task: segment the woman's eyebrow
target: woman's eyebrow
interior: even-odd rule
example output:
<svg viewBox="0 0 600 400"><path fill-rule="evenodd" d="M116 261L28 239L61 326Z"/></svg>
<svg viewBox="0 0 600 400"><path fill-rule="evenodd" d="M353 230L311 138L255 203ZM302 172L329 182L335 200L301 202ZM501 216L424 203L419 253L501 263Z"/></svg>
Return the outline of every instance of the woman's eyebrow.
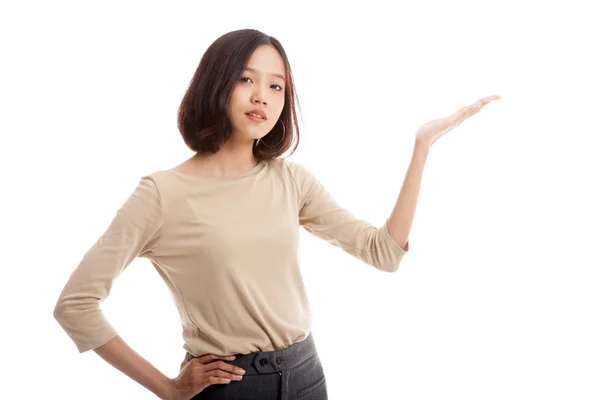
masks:
<svg viewBox="0 0 600 400"><path fill-rule="evenodd" d="M282 74L276 73L269 73L268 75L274 76L279 78L285 81L285 79ZM246 71L246 70L252 72L259 73L259 71L250 67L247 67L243 70Z"/></svg>

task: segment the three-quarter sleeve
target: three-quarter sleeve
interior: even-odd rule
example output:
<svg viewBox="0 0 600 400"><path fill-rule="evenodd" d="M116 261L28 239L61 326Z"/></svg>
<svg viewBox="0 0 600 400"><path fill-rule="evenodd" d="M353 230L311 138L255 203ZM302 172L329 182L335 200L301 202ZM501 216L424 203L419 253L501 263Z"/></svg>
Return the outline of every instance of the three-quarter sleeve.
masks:
<svg viewBox="0 0 600 400"><path fill-rule="evenodd" d="M387 229L388 219L381 227L377 227L366 221L357 218L345 208L341 207L323 185L307 168L296 162L287 161L288 168L293 176L299 191L299 224L310 233L340 248L351 255L372 266L383 271L392 272L397 270L403 257L409 250L409 244L406 245L406 250L397 244L390 235Z"/></svg>
<svg viewBox="0 0 600 400"><path fill-rule="evenodd" d="M114 279L125 270L136 257L150 257L158 244L163 218L160 194L153 178L148 175L141 178L137 186L119 209L106 230L85 254L77 267L72 273L60 295L54 309L54 317L76 345L80 353L97 348L117 336L117 331L106 319L99 304L109 296Z"/></svg>

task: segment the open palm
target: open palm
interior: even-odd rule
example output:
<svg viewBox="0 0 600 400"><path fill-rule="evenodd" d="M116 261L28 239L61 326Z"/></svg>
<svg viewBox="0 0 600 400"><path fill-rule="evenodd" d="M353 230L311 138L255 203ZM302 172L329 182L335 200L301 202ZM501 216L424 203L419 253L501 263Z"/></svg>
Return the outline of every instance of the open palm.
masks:
<svg viewBox="0 0 600 400"><path fill-rule="evenodd" d="M456 127L464 121L481 110L485 105L494 100L500 99L500 96L495 95L481 98L472 104L461 108L454 113L446 117L433 120L421 126L416 133L416 140L427 145L429 147L442 136Z"/></svg>

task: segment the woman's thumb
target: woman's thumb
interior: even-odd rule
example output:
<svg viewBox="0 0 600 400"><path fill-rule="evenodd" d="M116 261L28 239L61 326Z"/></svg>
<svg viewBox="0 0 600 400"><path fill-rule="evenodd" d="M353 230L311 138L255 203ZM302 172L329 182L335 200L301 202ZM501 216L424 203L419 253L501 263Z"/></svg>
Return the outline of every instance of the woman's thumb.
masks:
<svg viewBox="0 0 600 400"><path fill-rule="evenodd" d="M180 371L182 370L185 365L189 362L188 354L190 353L186 352L184 358L184 359L181 364L180 367Z"/></svg>

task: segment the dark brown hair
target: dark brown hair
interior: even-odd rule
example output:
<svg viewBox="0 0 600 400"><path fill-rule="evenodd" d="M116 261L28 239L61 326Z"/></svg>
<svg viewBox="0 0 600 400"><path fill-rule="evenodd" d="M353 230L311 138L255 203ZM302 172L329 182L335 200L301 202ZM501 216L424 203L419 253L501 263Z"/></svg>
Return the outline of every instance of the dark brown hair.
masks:
<svg viewBox="0 0 600 400"><path fill-rule="evenodd" d="M254 156L260 160L277 158L291 148L293 154L298 146L299 134L295 103L297 97L288 58L282 46L278 40L255 29L241 29L224 34L211 44L203 55L178 109L178 128L187 146L196 153L209 152L216 153L232 134L229 103L232 92L255 49L262 45L272 45L279 52L285 67L285 100L280 119L285 127L278 121L270 132L260 140L258 145L253 147Z"/></svg>

